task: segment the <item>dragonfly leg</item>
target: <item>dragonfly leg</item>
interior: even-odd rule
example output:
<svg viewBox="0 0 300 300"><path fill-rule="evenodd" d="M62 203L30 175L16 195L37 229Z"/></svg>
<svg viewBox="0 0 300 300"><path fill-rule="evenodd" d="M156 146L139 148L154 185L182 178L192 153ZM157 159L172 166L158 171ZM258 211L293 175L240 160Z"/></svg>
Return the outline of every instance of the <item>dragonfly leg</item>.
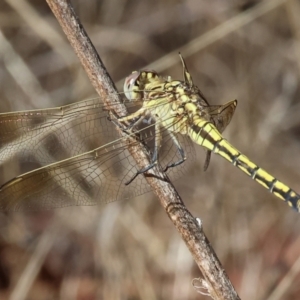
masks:
<svg viewBox="0 0 300 300"><path fill-rule="evenodd" d="M170 131L168 132L177 148L178 151L181 157L181 159L179 161L168 164L164 170L165 173L169 168L171 168L177 166L181 164L186 160L186 156L185 155L184 150L180 144L176 136Z"/></svg>
<svg viewBox="0 0 300 300"><path fill-rule="evenodd" d="M126 127L125 131L131 133L133 128L139 125L145 118L147 114L147 110L146 109L142 107L137 111L124 117L119 118L117 119L121 122L125 122L130 123L125 125Z"/></svg>
<svg viewBox="0 0 300 300"><path fill-rule="evenodd" d="M125 185L129 185L138 175L143 174L153 168L156 164L156 162L154 163L152 163L148 166L136 172L136 173L129 181L125 182Z"/></svg>
<svg viewBox="0 0 300 300"><path fill-rule="evenodd" d="M142 122L145 117L146 113L146 111L145 109L141 109L136 112L132 114L122 117L118 117L115 113L111 111L111 112L118 121L120 121L118 122L117 122L109 116L108 115L108 120L112 122L124 132L128 134L130 134L131 131L132 133L132 128L136 126ZM121 126L119 122L122 123L127 122L130 124L125 124L122 126Z"/></svg>
<svg viewBox="0 0 300 300"><path fill-rule="evenodd" d="M133 120L132 121L128 126L126 129L126 130L131 131L133 127L135 127L139 125L141 123L142 123L145 118L145 115L144 114L140 116Z"/></svg>
<svg viewBox="0 0 300 300"><path fill-rule="evenodd" d="M115 121L119 119L117 115L114 112L110 111L110 112L114 117L113 119L112 117L108 115L107 118L107 119L120 129L121 129L124 133L125 129L124 127L126 126L122 126L119 122Z"/></svg>
<svg viewBox="0 0 300 300"><path fill-rule="evenodd" d="M158 159L158 152L161 145L161 132L159 122L156 122L155 125L155 144L153 154L152 156L150 165L142 169L137 171L137 172L130 180L125 183L125 185L129 185L138 175L143 174L151 169L155 166L157 165Z"/></svg>
<svg viewBox="0 0 300 300"><path fill-rule="evenodd" d="M131 125L131 122L135 123L135 120L145 116L147 112L146 108L143 107L141 108L135 112L123 117L119 117L118 120L121 122L130 122Z"/></svg>
<svg viewBox="0 0 300 300"><path fill-rule="evenodd" d="M211 154L212 152L208 150L206 150L206 157L203 169L205 171L207 170L210 162L211 156Z"/></svg>

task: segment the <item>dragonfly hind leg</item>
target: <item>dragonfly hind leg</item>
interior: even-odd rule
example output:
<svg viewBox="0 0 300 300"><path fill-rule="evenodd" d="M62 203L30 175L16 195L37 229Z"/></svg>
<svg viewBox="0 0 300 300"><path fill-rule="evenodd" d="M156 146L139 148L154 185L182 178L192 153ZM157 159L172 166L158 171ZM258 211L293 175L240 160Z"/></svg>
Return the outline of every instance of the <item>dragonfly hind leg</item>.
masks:
<svg viewBox="0 0 300 300"><path fill-rule="evenodd" d="M185 153L184 150L180 144L176 136L170 131L168 131L168 133L171 137L173 142L177 148L178 151L181 158L179 161L168 164L165 168L164 171L165 172L170 168L175 167L183 163L186 159Z"/></svg>
<svg viewBox="0 0 300 300"><path fill-rule="evenodd" d="M135 175L128 181L124 184L126 185L129 185L138 175L146 173L148 171L157 165L158 159L158 155L159 149L161 145L161 133L160 126L157 121L155 124L155 142L153 154L151 159L151 163L149 165L142 169L137 171Z"/></svg>
<svg viewBox="0 0 300 300"><path fill-rule="evenodd" d="M157 165L158 159L158 153L161 146L161 137L162 139L160 126L156 122L155 127L155 134L156 132L155 139L155 144L154 151L152 156L151 163L150 165L138 171L137 172L129 181L125 183L125 185L129 185L138 175L143 174L151 169L155 166ZM165 172L170 168L175 167L183 163L186 159L185 153L183 149L175 135L172 132L168 131L168 133L171 137L173 142L177 148L178 151L181 158L179 161L168 164L163 171Z"/></svg>

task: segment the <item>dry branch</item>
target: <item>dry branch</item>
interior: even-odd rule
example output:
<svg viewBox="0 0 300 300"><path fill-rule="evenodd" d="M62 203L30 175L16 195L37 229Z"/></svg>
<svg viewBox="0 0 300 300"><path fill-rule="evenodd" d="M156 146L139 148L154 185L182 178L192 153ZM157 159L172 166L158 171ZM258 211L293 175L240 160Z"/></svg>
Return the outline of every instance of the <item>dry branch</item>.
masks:
<svg viewBox="0 0 300 300"><path fill-rule="evenodd" d="M157 168L151 170L151 176L145 177L158 197L163 207L181 235L193 256L203 275L210 295L213 299L239 299L239 298L208 241L201 227L193 216L189 212L178 194L164 173ZM68 0L46 0L49 5L79 58L89 78L102 100L109 108L112 101L114 104L119 101L119 97L113 83L93 45L91 42ZM147 153L142 146L136 146L129 149L136 161L139 167L143 167L149 164ZM117 113L124 114L127 110L120 104Z"/></svg>

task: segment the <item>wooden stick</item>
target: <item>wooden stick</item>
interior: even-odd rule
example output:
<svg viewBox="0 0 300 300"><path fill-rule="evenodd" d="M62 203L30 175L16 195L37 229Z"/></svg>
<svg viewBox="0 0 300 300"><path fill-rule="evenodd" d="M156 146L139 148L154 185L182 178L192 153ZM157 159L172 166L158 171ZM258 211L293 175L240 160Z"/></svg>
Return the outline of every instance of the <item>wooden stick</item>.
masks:
<svg viewBox="0 0 300 300"><path fill-rule="evenodd" d="M204 288L213 299L240 299L234 289L216 255L197 220L191 214L185 206L182 200L165 174L156 167L151 170L151 176L145 176L148 182L158 197L169 217L178 230L193 256L202 273L204 278L201 282ZM80 60L91 82L99 95L109 109L111 103L116 103L120 101L119 97L113 83L93 45L80 22L68 0L46 0L70 42L70 43ZM132 146L129 150L140 168L146 167L149 163L147 152L142 146ZM126 113L125 107L120 104L116 112L122 116Z"/></svg>

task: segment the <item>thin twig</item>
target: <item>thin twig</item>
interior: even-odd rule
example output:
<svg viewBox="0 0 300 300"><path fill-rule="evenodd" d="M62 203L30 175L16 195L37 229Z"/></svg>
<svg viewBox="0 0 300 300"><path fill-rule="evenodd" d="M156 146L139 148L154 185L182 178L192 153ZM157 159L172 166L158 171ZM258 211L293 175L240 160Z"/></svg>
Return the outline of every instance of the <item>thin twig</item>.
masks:
<svg viewBox="0 0 300 300"><path fill-rule="evenodd" d="M151 170L151 176L146 176L147 181L151 186L158 197L162 205L184 240L200 269L204 277L207 284L210 296L214 299L239 299L239 298L202 230L202 228L186 208L180 197L164 173L157 167ZM118 94L110 77L103 65L100 58L91 42L68 0L46 0L60 24L62 28L79 58L85 70L93 85L103 101L109 109L111 103L116 103L120 101ZM141 168L149 164L146 150L141 146L129 147L129 150L137 162L137 165ZM116 112L124 115L127 112L121 104Z"/></svg>

